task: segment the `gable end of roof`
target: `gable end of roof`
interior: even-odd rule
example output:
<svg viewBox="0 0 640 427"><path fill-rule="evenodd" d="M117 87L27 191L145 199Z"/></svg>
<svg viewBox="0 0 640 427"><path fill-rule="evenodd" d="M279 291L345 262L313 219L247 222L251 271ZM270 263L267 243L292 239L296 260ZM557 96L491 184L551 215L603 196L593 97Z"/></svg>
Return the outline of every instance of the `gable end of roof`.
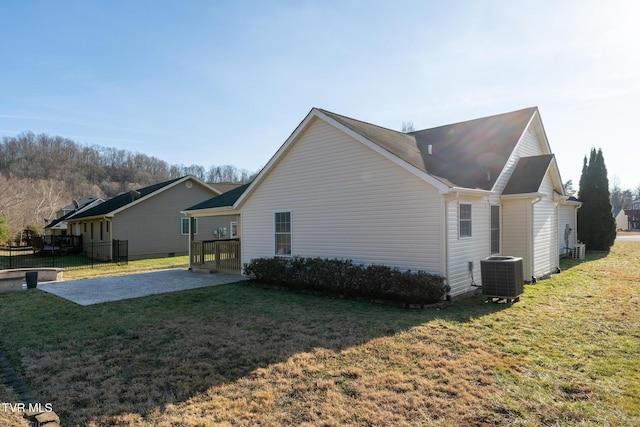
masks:
<svg viewBox="0 0 640 427"><path fill-rule="evenodd" d="M148 197L164 189L190 178L189 176L185 176L145 187L120 194L96 206L70 218L72 220L101 216L111 216L121 210L133 204L144 200ZM202 184L207 188L206 184Z"/></svg>

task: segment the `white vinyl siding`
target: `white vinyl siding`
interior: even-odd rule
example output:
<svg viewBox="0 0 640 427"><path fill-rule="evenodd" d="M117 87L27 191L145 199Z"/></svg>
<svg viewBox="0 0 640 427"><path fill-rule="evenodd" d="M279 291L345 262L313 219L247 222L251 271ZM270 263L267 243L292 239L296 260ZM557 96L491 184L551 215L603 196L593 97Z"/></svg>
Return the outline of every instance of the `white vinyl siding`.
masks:
<svg viewBox="0 0 640 427"><path fill-rule="evenodd" d="M521 139L514 149L506 163L501 174L494 185L493 189L496 195L492 197L491 202L495 204L499 204L499 194L501 194L515 168L518 161L521 157L525 157L536 156L544 154L549 154L546 149L543 149L543 143L538 139L537 120L535 120L529 125L530 127L524 133Z"/></svg>
<svg viewBox="0 0 640 427"><path fill-rule="evenodd" d="M490 215L486 197L472 199L454 200L447 202L446 207L448 221L447 232L449 237L447 246L448 250L447 264L448 278L448 283L451 287L450 295L455 296L476 289L471 286L473 282L479 285L481 281L480 261L490 255L489 247L490 235ZM459 214L460 212L459 205L470 205L473 219L473 229L472 236L464 238L458 238L460 224ZM471 262L473 269L468 269Z"/></svg>
<svg viewBox="0 0 640 427"><path fill-rule="evenodd" d="M558 211L558 236L559 234L558 245L559 254L564 254L570 251L576 242L576 208L572 205L560 205ZM565 237L568 237L568 242L566 241ZM567 233L567 228L571 230Z"/></svg>
<svg viewBox="0 0 640 427"><path fill-rule="evenodd" d="M516 200L505 200L502 206L503 213L502 214L503 222L502 226L503 238L502 255L520 257L523 259L523 280L530 281L533 274L532 267L532 220L533 208L530 199L518 199Z"/></svg>
<svg viewBox="0 0 640 427"><path fill-rule="evenodd" d="M540 190L545 196L538 202L533 205L534 213L533 233L534 251L534 264L533 275L539 277L551 273L558 265L556 232L557 224L556 207L552 197L553 193L553 187L548 173L543 180Z"/></svg>
<svg viewBox="0 0 640 427"><path fill-rule="evenodd" d="M491 208L490 229L491 240L490 244L491 254L496 254L500 253L500 205L491 205L490 210Z"/></svg>
<svg viewBox="0 0 640 427"><path fill-rule="evenodd" d="M502 199L502 241L501 254L507 256L523 257L523 279L530 282L532 276L539 276L552 272L557 265L557 214L553 199L553 186L548 172L539 191L545 195L541 200L534 203L534 198L516 199ZM536 156L549 153L545 143L541 139L542 131L538 118L531 123L512 153L502 173L493 188L496 194L500 194L506 185L518 161L522 157ZM500 196L492 196L491 203L499 204Z"/></svg>
<svg viewBox="0 0 640 427"><path fill-rule="evenodd" d="M247 263L253 258L274 256L273 214L282 206L293 211L292 255L351 259L356 263L392 265L402 269L423 270L444 275L441 253L444 232L441 225L443 211L441 195L432 186L317 117L308 126L250 196L241 208L242 222L242 260Z"/></svg>

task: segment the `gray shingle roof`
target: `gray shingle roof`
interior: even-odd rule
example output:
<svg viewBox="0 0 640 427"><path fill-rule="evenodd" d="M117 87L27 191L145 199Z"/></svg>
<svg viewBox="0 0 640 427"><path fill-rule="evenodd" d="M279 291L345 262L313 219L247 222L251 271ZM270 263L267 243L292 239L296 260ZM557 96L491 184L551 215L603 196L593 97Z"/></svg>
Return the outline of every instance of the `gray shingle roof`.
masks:
<svg viewBox="0 0 640 427"><path fill-rule="evenodd" d="M537 111L537 106L516 111L409 133L400 132L337 114L326 110L315 109L323 114L420 170L430 175L451 187L459 187L473 189L491 190L519 140ZM250 185L246 184L235 189L186 209L187 210L211 209L232 206Z"/></svg>
<svg viewBox="0 0 640 427"><path fill-rule="evenodd" d="M520 158L513 172L502 193L505 195L522 194L535 193L539 191L543 179L554 157L553 153L548 155L543 155Z"/></svg>
<svg viewBox="0 0 640 427"><path fill-rule="evenodd" d="M466 188L490 190L504 167L508 159L531 119L537 111L537 106L516 111L409 133L407 134L353 119L324 110L318 110L420 170L429 174L450 185Z"/></svg>

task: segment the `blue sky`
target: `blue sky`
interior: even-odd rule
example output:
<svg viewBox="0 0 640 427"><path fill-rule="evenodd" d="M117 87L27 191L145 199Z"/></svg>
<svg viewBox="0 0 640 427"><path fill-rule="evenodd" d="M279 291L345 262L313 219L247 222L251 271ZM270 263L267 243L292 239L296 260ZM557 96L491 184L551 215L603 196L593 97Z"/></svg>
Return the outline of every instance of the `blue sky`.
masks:
<svg viewBox="0 0 640 427"><path fill-rule="evenodd" d="M234 165L254 172L264 166L313 106L397 130L410 120L417 130L538 105L549 141L558 160L563 181L579 181L583 158L594 147L602 147L610 179L624 189L640 187L636 123L640 107L640 1L546 1L332 1L161 1L35 1L4 0L0 5L0 136L14 136L24 131L64 136L82 144L115 147L154 156L173 164Z"/></svg>

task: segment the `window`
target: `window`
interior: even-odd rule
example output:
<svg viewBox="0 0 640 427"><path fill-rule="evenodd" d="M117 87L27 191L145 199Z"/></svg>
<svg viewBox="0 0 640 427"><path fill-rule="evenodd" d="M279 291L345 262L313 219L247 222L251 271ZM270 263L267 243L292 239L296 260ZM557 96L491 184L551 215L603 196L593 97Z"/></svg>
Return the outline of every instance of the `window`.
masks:
<svg viewBox="0 0 640 427"><path fill-rule="evenodd" d="M472 205L460 203L459 206L459 238L469 237L473 236L472 235Z"/></svg>
<svg viewBox="0 0 640 427"><path fill-rule="evenodd" d="M189 222L190 218L181 218L181 235L188 235L189 233ZM193 218L194 222L194 226L193 233L194 235L198 233L198 218Z"/></svg>
<svg viewBox="0 0 640 427"><path fill-rule="evenodd" d="M275 255L284 256L291 256L292 252L291 247L291 214L290 210L285 212L276 212L274 215L275 245Z"/></svg>
<svg viewBox="0 0 640 427"><path fill-rule="evenodd" d="M83 223L84 229L84 233L88 232L87 231L87 223L85 222Z"/></svg>
<svg viewBox="0 0 640 427"><path fill-rule="evenodd" d="M490 227L491 241L491 254L495 254L500 253L500 206L496 205L491 205L491 223Z"/></svg>
<svg viewBox="0 0 640 427"><path fill-rule="evenodd" d="M233 221L231 222L230 223L230 238L238 238L238 226L237 222Z"/></svg>
<svg viewBox="0 0 640 427"><path fill-rule="evenodd" d="M106 221L106 232L108 235L110 226L110 221Z"/></svg>
<svg viewBox="0 0 640 427"><path fill-rule="evenodd" d="M93 240L94 238L94 222L91 222L90 225L90 239Z"/></svg>
<svg viewBox="0 0 640 427"><path fill-rule="evenodd" d="M104 239L103 225L103 221L101 221L99 222L100 226L100 240L103 241Z"/></svg>

